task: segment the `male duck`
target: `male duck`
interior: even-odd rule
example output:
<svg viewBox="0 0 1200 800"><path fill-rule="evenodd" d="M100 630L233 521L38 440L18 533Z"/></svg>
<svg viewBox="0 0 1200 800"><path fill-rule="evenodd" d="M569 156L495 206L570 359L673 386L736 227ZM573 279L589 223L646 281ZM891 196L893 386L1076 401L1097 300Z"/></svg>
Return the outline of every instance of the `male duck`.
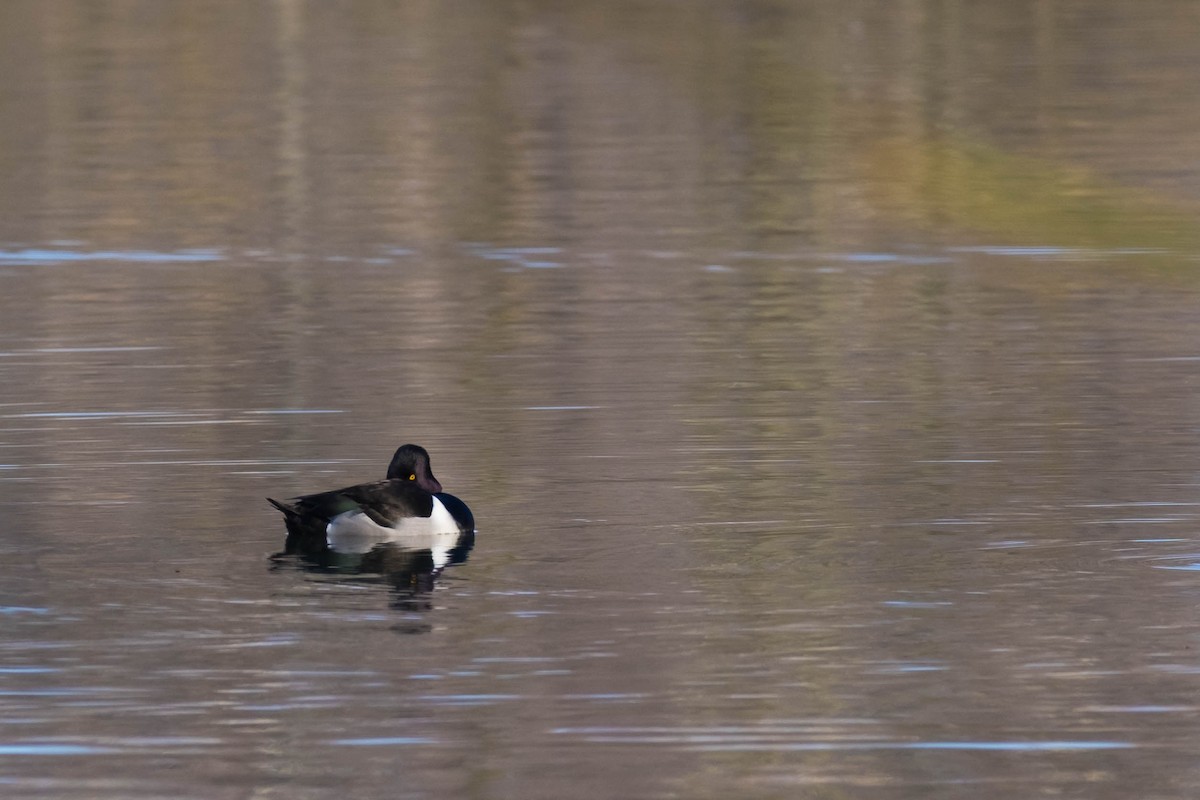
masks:
<svg viewBox="0 0 1200 800"><path fill-rule="evenodd" d="M385 480L279 501L268 498L268 502L284 514L288 532L285 553L320 551L327 547L344 552L365 552L378 543L388 541L410 546L429 547L435 541L446 537L474 534L474 518L468 506L455 496L442 492L442 486L432 473L428 452L420 446L407 443L398 449L390 462Z"/></svg>

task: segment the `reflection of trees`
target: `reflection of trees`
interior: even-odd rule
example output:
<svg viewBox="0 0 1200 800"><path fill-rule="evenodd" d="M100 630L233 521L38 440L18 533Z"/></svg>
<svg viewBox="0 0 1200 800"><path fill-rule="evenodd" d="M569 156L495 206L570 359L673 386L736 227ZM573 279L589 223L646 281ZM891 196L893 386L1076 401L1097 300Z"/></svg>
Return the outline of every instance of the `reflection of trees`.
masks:
<svg viewBox="0 0 1200 800"><path fill-rule="evenodd" d="M962 9L958 3L763 5L683 9L635 3L573 9L483 4L461 15L419 5L360 3L349 9L281 0L268 5L10 4L0 11L5 108L0 133L0 179L29 189L0 225L44 221L44 239L82 239L98 245L159 242L166 246L327 247L340 254L366 243L412 247L459 241L548 241L621 231L654 248L676 239L721 248L804 243L826 246L894 233L896 224L979 231L1042 244L1077 244L1088 215L1109 214L1101 241L1120 239L1122 217L1141 200L1122 196L1122 182L1177 192L1181 184L1157 177L1196 161L1190 121L1200 117L1188 71L1155 66L1146 53L1189 52L1198 20L1187 4L1153 16L1110 3L1103 15L1053 4ZM1110 177L1100 202L1087 175L1065 169L1083 164ZM1011 149L1045 164L1008 158Z"/></svg>

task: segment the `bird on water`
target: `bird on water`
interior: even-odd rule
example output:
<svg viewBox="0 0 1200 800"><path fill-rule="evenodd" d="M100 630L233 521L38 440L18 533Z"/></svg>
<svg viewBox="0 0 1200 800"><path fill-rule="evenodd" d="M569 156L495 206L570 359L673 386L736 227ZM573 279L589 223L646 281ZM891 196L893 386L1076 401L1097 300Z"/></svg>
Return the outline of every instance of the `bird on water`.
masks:
<svg viewBox="0 0 1200 800"><path fill-rule="evenodd" d="M391 460L384 480L291 498L283 501L267 498L269 503L283 513L288 534L284 553L314 552L328 548L363 552L375 543L392 541L403 543L450 535L469 535L474 533L474 517L463 500L443 491L431 468L429 454L424 448L414 444L405 444L398 448Z"/></svg>

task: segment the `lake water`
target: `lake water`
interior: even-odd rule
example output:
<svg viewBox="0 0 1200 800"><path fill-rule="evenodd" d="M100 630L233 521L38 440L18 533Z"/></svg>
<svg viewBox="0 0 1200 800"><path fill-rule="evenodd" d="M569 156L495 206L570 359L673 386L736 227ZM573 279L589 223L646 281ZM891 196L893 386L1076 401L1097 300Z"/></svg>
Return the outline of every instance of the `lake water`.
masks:
<svg viewBox="0 0 1200 800"><path fill-rule="evenodd" d="M1200 42L1200 10L1194 2L482 3L5 0L0 18L0 796L80 799L569 798L1194 798L1200 790ZM415 550L325 570L284 557L282 518L264 501L381 478L396 445L424 444L444 487L472 505L479 536L447 563Z"/></svg>

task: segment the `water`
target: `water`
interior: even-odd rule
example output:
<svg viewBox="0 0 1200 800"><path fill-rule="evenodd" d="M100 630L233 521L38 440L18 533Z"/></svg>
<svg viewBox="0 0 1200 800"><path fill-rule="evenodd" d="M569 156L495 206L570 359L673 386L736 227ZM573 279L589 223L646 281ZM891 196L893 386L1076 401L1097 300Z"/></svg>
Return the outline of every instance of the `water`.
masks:
<svg viewBox="0 0 1200 800"><path fill-rule="evenodd" d="M0 794L14 798L823 798L1194 797L1199 786L1200 599L1200 310L1195 9L1187 2L567 4L16 2L0 4ZM283 521L264 500L377 479L403 441L426 445L445 488L471 503L480 534L451 558L398 550L321 569L283 557Z"/></svg>

